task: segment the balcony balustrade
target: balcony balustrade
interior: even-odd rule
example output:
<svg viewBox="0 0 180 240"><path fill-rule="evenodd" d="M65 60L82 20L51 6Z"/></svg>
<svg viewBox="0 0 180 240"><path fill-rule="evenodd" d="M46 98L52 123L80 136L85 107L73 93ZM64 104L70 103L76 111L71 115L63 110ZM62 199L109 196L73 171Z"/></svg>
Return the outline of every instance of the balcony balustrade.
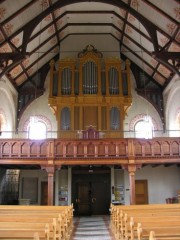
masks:
<svg viewBox="0 0 180 240"><path fill-rule="evenodd" d="M113 139L83 139L83 141L80 139L52 139L40 140L18 139L0 139L0 164L44 164L50 161L54 164L61 165L82 164L127 164L132 161L137 164L154 163L180 163L180 138L163 138L143 139L125 138L119 139L115 138Z"/></svg>

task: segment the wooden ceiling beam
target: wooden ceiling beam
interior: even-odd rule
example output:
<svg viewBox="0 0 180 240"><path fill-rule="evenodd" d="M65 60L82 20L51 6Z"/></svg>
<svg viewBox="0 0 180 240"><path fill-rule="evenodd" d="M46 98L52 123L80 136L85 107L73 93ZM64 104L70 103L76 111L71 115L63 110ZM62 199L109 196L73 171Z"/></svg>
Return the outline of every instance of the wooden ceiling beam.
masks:
<svg viewBox="0 0 180 240"><path fill-rule="evenodd" d="M148 0L141 0L144 2L154 9L162 15L163 15L171 21L175 23L177 25L179 25L179 22L178 22L173 18L161 9L159 8L151 2Z"/></svg>
<svg viewBox="0 0 180 240"><path fill-rule="evenodd" d="M178 52L164 52L158 51L160 52L156 51L158 52L153 52L152 55L156 60L164 65L173 72L177 74L179 77L180 75L180 70L179 72L180 66L180 53ZM172 62L172 66L169 62L170 59Z"/></svg>
<svg viewBox="0 0 180 240"><path fill-rule="evenodd" d="M4 41L4 43L9 39L11 39L17 35L18 33L23 32L23 42L21 48L22 52L25 52L28 44L30 40L30 37L32 33L35 28L47 15L51 14L57 9L65 6L70 4L84 2L84 0L61 0L63 1L58 1L53 4L52 4L46 9L40 13L40 14L30 21L17 31ZM129 13L135 17L146 29L150 36L150 38L154 46L155 52L158 52L161 48L158 43L157 36L157 31L159 31L169 38L171 37L168 34L164 33L162 29L160 29L153 23L130 6L130 0L127 5L124 1L120 0L107 0L103 1L98 1L100 2L110 4L117 7L124 9L127 13ZM172 65L168 64L162 59L160 59L162 64L164 63L165 66L173 70L174 71ZM50 26L52 23L56 25L57 19L53 18L53 22L51 22ZM127 16L126 19L121 18L126 22L126 23L130 25L130 24L127 20ZM33 4L36 0L34 0L29 3L29 4ZM22 9L18 11L24 11L25 9L26 8ZM91 2L96 2L96 0L92 0ZM16 14L20 14L20 12L16 12ZM11 19L17 15L13 15ZM17 61L14 65L18 65ZM144 33L140 32L141 36ZM8 68L10 69L9 71L13 68ZM99 25L98 23L95 24Z"/></svg>
<svg viewBox="0 0 180 240"><path fill-rule="evenodd" d="M126 26L128 22L127 17L128 19L128 12L127 10L125 15L123 28L121 32L120 48L121 51L121 49L123 40L126 27ZM131 1L131 0L128 0L128 4L130 7Z"/></svg>
<svg viewBox="0 0 180 240"><path fill-rule="evenodd" d="M28 53L12 52L8 52L10 53L1 53L0 56L0 64L2 71L0 74L0 78L14 67L22 61L27 58L28 54ZM9 60L13 61L11 62L13 63L9 64Z"/></svg>
<svg viewBox="0 0 180 240"><path fill-rule="evenodd" d="M31 0L30 2L25 5L13 14L7 18L3 21L1 23L2 26L6 24L11 21L20 14L24 11L26 10L32 5L39 0Z"/></svg>
<svg viewBox="0 0 180 240"><path fill-rule="evenodd" d="M95 23L68 23L62 27L59 31L57 31L43 42L31 52L28 54L31 55L34 53L45 44L58 34L65 29L70 26L92 26L90 25L95 26L99 26L99 24ZM143 49L141 50L144 51L151 56L151 53L149 52L139 44L136 41L126 34L123 34L135 44L139 47ZM118 27L111 23L103 23L100 25L106 26L106 25L110 26L109 25L116 29L116 30L121 32L121 31ZM24 73L24 71L22 72L17 76L16 77L14 80L16 81L17 78ZM33 66L34 65L30 66L26 69L26 71ZM37 36L33 36L33 38L37 37L38 35ZM41 30L42 33L45 30ZM48 25L49 26L45 28L47 28L50 26ZM119 41L118 38L117 40ZM60 45L60 42L59 43Z"/></svg>

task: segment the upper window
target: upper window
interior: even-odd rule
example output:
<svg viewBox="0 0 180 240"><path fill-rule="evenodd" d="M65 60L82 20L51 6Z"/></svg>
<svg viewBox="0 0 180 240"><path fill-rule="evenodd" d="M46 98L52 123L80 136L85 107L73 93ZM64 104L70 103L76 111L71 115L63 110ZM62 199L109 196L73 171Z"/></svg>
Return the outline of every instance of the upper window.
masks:
<svg viewBox="0 0 180 240"><path fill-rule="evenodd" d="M153 132L154 130L152 122L150 117L148 116L146 117L144 117L146 118L139 121L135 124L135 137L138 138L142 138L149 139L153 137Z"/></svg>
<svg viewBox="0 0 180 240"><path fill-rule="evenodd" d="M37 140L44 139L46 138L47 130L46 124L43 122L37 117L33 117L35 116L31 117L30 116L30 121L28 129L28 137L31 139L35 139Z"/></svg>
<svg viewBox="0 0 180 240"><path fill-rule="evenodd" d="M177 127L179 131L180 129L180 112L177 117Z"/></svg>
<svg viewBox="0 0 180 240"><path fill-rule="evenodd" d="M173 135L179 137L180 135L180 111L177 115L176 120L176 125L175 130Z"/></svg>
<svg viewBox="0 0 180 240"><path fill-rule="evenodd" d="M8 132L6 132L6 122L4 113L0 113L0 137L4 138L8 137Z"/></svg>

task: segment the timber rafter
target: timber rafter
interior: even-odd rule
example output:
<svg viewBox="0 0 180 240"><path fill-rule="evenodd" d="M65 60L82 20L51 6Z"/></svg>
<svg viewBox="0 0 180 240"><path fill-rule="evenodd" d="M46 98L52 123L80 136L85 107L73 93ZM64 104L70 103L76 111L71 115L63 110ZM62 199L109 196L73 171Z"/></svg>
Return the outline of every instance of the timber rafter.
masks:
<svg viewBox="0 0 180 240"><path fill-rule="evenodd" d="M55 2L54 4L49 0L49 7L43 11L36 17L30 21L11 35L8 39L11 39L20 33L23 32L23 40L21 48L22 49L21 53L26 52L27 46L31 38L32 33L35 28L47 15L52 14L54 17L54 11L58 9L67 5L75 3L84 2L83 0L78 1L76 0L64 0ZM140 23L144 26L148 33L149 33L151 42L153 43L155 55L161 51L161 48L158 43L157 36L157 31L162 32L162 29L159 29L158 27L145 17L140 14L137 10L133 9L130 5L131 1L128 2L128 4L125 3L121 0L116 0L110 1L106 0L104 1L98 1L100 2L110 4L116 6L125 10L126 12L131 14L140 21ZM159 62L163 64L174 73L179 73L178 69L177 68L177 64L169 64L169 63L164 55L159 56L158 58L159 54L156 58ZM13 64L9 65L7 69L4 68L0 76L2 76L8 71L9 71L19 63L18 59L14 59ZM18 14L25 9L26 9L30 6L37 1L31 1L31 2L27 4L21 9L17 12L14 14ZM57 31L57 26L56 25L57 21L58 20L53 17L53 20L51 24L55 25ZM122 32L122 37L120 41L120 44L122 44L122 40L124 35L124 29ZM125 25L126 22L127 24L127 13L125 19L123 19ZM175 37L174 37L170 39L172 43L172 40L176 42L176 41ZM59 43L59 38L58 31L56 34ZM12 15L9 19L10 20L16 15ZM163 33L166 37L167 34L164 31ZM3 22L5 23L9 20L7 19ZM149 4L150 4L149 1L144 1ZM1 43L1 45L5 43L5 41ZM168 54L167 50L164 51ZM90 2L96 2L94 0ZM141 31L141 35L143 34ZM129 21L128 24L130 24Z"/></svg>

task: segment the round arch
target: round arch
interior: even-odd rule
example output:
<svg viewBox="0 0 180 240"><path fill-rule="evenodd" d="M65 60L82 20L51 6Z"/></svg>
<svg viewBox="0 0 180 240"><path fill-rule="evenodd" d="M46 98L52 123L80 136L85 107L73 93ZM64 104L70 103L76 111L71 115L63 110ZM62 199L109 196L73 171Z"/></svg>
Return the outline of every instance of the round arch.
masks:
<svg viewBox="0 0 180 240"><path fill-rule="evenodd" d="M46 116L40 115L33 115L35 116L31 116L37 118L39 122L43 123L46 127L46 134L47 136L47 132L53 131L52 130L52 125L50 121ZM23 126L23 130L22 128L23 132L30 134L28 133L30 122L31 121L29 117L25 122Z"/></svg>
<svg viewBox="0 0 180 240"><path fill-rule="evenodd" d="M147 116L148 115L143 114L139 114L137 115L130 121L129 128L130 131L134 131L134 126L140 121L144 120ZM154 130L158 130L158 126L154 118L151 117L152 122L154 129Z"/></svg>

